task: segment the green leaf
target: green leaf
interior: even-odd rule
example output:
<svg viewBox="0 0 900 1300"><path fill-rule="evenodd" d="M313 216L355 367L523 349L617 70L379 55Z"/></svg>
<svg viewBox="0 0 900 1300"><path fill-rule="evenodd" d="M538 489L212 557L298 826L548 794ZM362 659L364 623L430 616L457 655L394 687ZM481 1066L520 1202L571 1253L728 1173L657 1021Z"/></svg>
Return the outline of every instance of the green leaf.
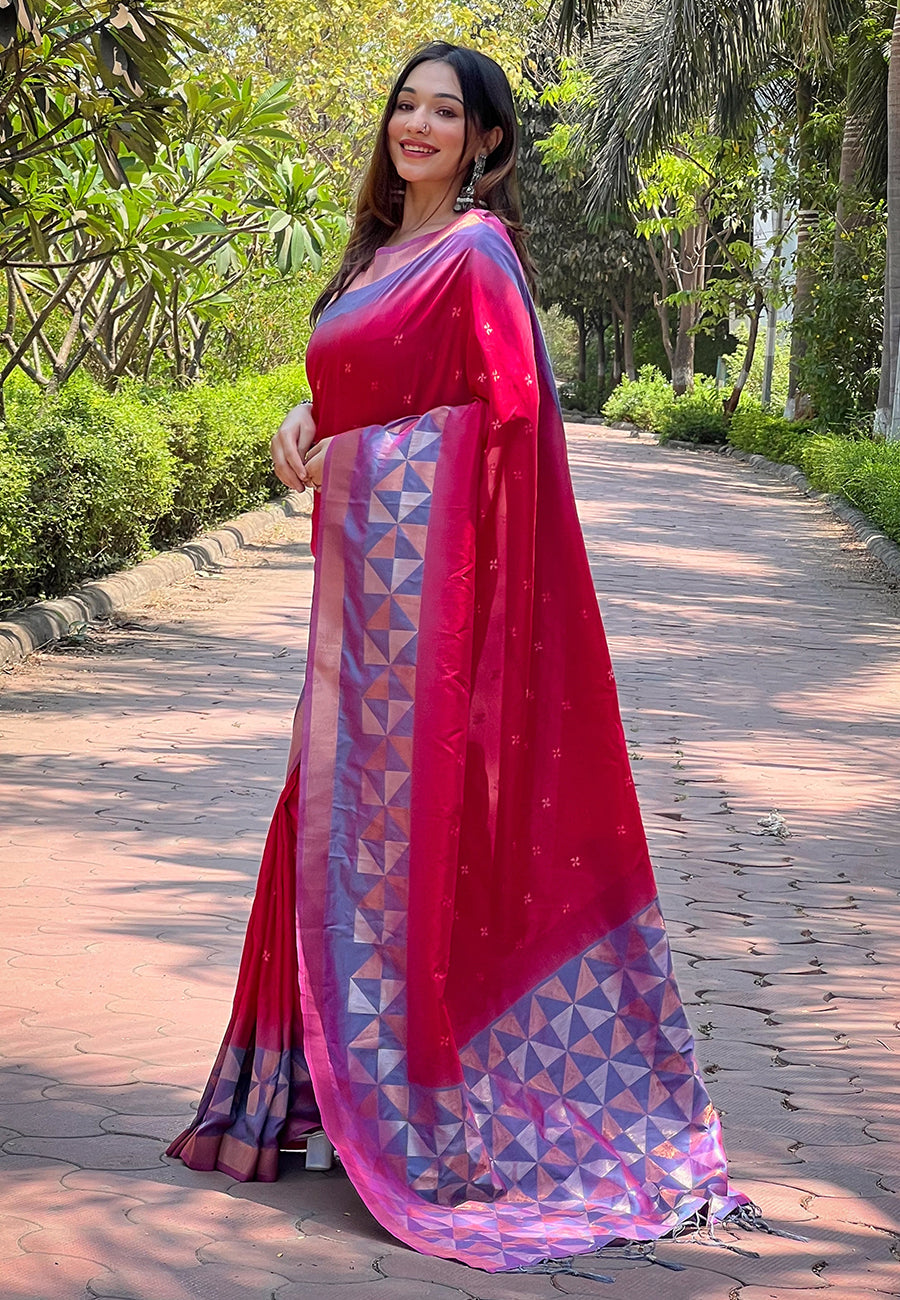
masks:
<svg viewBox="0 0 900 1300"><path fill-rule="evenodd" d="M230 227L220 222L210 221L189 221L184 223L182 228L189 233L193 235L204 234L224 234L229 232Z"/></svg>

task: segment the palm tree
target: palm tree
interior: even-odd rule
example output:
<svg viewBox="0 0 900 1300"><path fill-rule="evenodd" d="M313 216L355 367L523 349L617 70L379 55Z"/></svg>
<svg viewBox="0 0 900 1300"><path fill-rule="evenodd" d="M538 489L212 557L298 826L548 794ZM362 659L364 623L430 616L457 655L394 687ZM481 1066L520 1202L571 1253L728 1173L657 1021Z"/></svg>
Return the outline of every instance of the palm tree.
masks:
<svg viewBox="0 0 900 1300"><path fill-rule="evenodd" d="M801 250L818 220L808 186L812 148L810 122L815 105L818 68L830 60L836 35L852 32L866 11L865 0L737 0L725 7L716 0L559 0L558 21L564 39L594 40L584 56L592 81L592 104L583 121L586 149L597 158L592 199L599 206L634 192L641 157L666 149L679 134L704 121L715 135L728 136L750 130L762 102L779 106L794 117L799 194L797 230ZM855 110L847 115L843 159L844 195L851 191L863 167L858 148L860 136L873 134L864 110L872 108L872 98L855 92L849 99ZM797 386L804 344L798 331L792 335L790 415L806 414L806 404ZM809 309L812 285L802 255L798 258L794 295L794 318L799 319ZM895 293L898 329L893 329L893 368L884 382L893 393L897 338L900 333L900 245L898 241ZM866 61L850 59L850 75L859 74ZM895 224L900 242L900 191ZM900 132L900 92L895 111Z"/></svg>
<svg viewBox="0 0 900 1300"><path fill-rule="evenodd" d="M591 102L583 121L586 145L595 160L593 197L597 206L631 197L635 188L638 162L643 156L665 150L677 136L704 120L715 134L731 135L746 121L752 91L779 32L782 0L736 0L725 9L717 0L559 0L559 21L564 40L579 34L581 50L591 81Z"/></svg>
<svg viewBox="0 0 900 1300"><path fill-rule="evenodd" d="M849 34L846 64L846 109L842 139L833 257L836 276L840 276L850 260L849 236L865 219L861 201L874 194L883 195L886 173L887 127L887 83L888 71L882 30L894 21L893 3L862 5ZM875 14L867 14L867 7L875 10Z"/></svg>
<svg viewBox="0 0 900 1300"><path fill-rule="evenodd" d="M594 331L597 353L598 403L606 396L607 355L606 332L612 330L612 376L615 384L623 372L635 379L634 352L635 296L642 307L648 299L649 271L641 240L635 235L633 219L627 209L604 221L601 229L587 217L583 201L582 175L567 166L565 174L546 164L538 147L559 119L555 111L536 96L521 99L519 111L522 132L518 171L524 207L528 217L530 248L540 272L540 299L543 305L555 305L574 323L578 332L578 381L585 384L589 329ZM550 65L540 71L549 79Z"/></svg>
<svg viewBox="0 0 900 1300"><path fill-rule="evenodd" d="M642 186L640 160L665 149L675 137L703 118L717 134L733 130L742 116L744 72L756 43L770 43L773 1L737 0L741 24L725 21L715 0L588 0L582 9L577 0L561 0L560 19L566 37L579 36L591 91L580 120L586 155L590 158L589 201L599 213L623 205ZM658 254L649 244L662 290L657 305L675 393L683 393L693 387L695 328L699 317L695 293L706 285L709 230L699 202L696 219L678 232L667 231ZM672 338L664 298L674 290L682 295ZM664 228L670 214L653 210L650 215ZM584 38L592 32L595 38L592 45L584 45Z"/></svg>

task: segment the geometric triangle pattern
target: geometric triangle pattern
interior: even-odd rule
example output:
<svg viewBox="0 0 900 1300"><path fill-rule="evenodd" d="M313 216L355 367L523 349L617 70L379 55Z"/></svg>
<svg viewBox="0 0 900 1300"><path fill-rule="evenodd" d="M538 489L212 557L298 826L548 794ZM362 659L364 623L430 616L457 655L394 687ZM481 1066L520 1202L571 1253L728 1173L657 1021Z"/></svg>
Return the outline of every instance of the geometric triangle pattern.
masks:
<svg viewBox="0 0 900 1300"><path fill-rule="evenodd" d="M420 1199L407 1206L406 1227L429 1253L448 1255L492 1271L523 1266L542 1258L587 1253L616 1238L655 1240L705 1204L719 1215L746 1199L729 1191L720 1126L693 1057L693 1042L672 971L668 938L657 902L570 961L514 1005L459 1052L465 1078L457 1099L440 1098L445 1112L461 1112L470 1165L485 1158L491 1177L476 1179L466 1190L453 1190L446 1210L423 1202L430 1185L434 1202L442 1203L453 1181L442 1176L443 1153L437 1151L426 1169L419 1160L408 1172ZM455 1168L464 1167L458 1151L454 1151Z"/></svg>
<svg viewBox="0 0 900 1300"><path fill-rule="evenodd" d="M341 731L353 737L352 760L337 777L335 807L350 807L353 832L345 840L349 892L355 903L352 932L342 949L349 974L343 1031L348 1048L347 1071L355 1101L377 1126L380 1147L387 1152L393 1142L393 1125L402 1108L391 1084L405 1057L405 982L413 706L425 544L442 429L438 417L428 415L362 434L375 442L360 462L371 467L372 479L358 498L369 503L359 531L362 555L361 589L349 594L357 604L344 626L362 627L362 640L344 645L341 678L354 684L342 698Z"/></svg>
<svg viewBox="0 0 900 1300"><path fill-rule="evenodd" d="M363 433L377 442L361 460L374 478L354 498L368 502L367 517L345 522L363 559L357 588L348 578L344 626L363 630L342 647L341 680L351 684L341 701L340 732L354 741L336 765L331 857L339 856L342 897L353 900L353 927L331 927L329 947L345 1002L328 1010L327 1039L346 1045L345 1074L339 1080L353 1152L343 1153L357 1187L385 1224L397 1223L400 1237L430 1254L452 1257L491 1271L520 1267L550 1257L588 1252L617 1237L656 1239L705 1204L722 1213L744 1199L730 1194L719 1123L695 1064L690 1033L674 978L664 923L656 902L556 971L460 1050L463 1084L435 1089L409 1083L406 1061L406 961L411 767L417 644L425 549L442 428L432 415Z"/></svg>
<svg viewBox="0 0 900 1300"><path fill-rule="evenodd" d="M316 1114L309 1072L301 1048L279 1050L252 1045L246 1049L227 1042L222 1046L211 1080L220 1085L204 1108L210 1124L218 1119L226 1127L231 1141L243 1143L255 1153L258 1147L265 1147L281 1133L288 1115L288 1105L292 1102L295 1116L299 1113L301 1101L312 1115Z"/></svg>

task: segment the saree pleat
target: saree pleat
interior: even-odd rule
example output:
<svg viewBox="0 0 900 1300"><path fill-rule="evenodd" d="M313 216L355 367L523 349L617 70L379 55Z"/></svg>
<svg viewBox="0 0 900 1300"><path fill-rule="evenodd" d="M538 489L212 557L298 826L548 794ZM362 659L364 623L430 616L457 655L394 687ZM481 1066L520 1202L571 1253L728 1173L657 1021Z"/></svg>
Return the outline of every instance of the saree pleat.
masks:
<svg viewBox="0 0 900 1300"><path fill-rule="evenodd" d="M256 893L244 945L232 1015L192 1126L171 1144L167 1151L198 1171L219 1169L240 1180L275 1181L278 1170L278 1150L321 1124L303 1051L295 925L295 889L297 814L297 768L293 769L278 801L264 851Z"/></svg>
<svg viewBox="0 0 900 1300"><path fill-rule="evenodd" d="M715 1218L746 1201L729 1186L719 1123L701 1079L673 970L622 731L614 678L575 508L553 375L514 251L499 221L478 211L388 257L371 278L327 309L314 333L307 358L320 436L333 434L314 522L316 572L299 756L276 812L240 974L234 1017L192 1130L169 1149L197 1168L223 1167L241 1177L272 1177L277 1143L322 1121L360 1195L383 1225L414 1248L495 1271L590 1251L615 1238L657 1239L702 1207Z"/></svg>

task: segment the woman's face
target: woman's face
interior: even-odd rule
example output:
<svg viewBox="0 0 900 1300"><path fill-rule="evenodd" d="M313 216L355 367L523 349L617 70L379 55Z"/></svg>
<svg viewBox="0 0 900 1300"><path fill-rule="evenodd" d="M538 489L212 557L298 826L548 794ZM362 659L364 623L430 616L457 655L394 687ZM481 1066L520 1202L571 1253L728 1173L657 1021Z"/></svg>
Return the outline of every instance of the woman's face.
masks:
<svg viewBox="0 0 900 1300"><path fill-rule="evenodd" d="M478 148L478 140L474 138L464 153L466 127L461 88L455 70L444 62L429 60L418 65L404 82L388 125L388 142L391 158L400 177L410 183L448 184L464 171Z"/></svg>

